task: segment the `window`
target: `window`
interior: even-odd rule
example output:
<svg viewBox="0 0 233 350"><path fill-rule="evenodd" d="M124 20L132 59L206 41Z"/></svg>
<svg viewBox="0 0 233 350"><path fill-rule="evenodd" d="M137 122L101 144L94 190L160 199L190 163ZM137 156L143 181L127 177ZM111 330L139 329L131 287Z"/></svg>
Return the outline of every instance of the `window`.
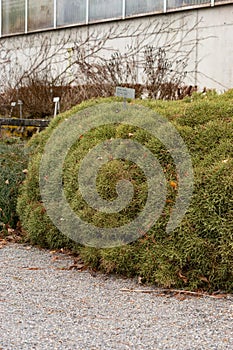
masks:
<svg viewBox="0 0 233 350"><path fill-rule="evenodd" d="M126 16L130 16L132 15L148 13L157 11L162 12L163 10L164 5L164 1L162 0L137 0L139 1L131 0L126 0Z"/></svg>
<svg viewBox="0 0 233 350"><path fill-rule="evenodd" d="M89 0L89 17L90 21L92 21L111 18L121 18L122 16L122 0L113 0L109 1L103 0Z"/></svg>
<svg viewBox="0 0 233 350"><path fill-rule="evenodd" d="M23 0L2 0L2 34L4 35L24 32L25 28L25 1Z"/></svg>
<svg viewBox="0 0 233 350"><path fill-rule="evenodd" d="M167 5L167 9L173 9L185 7L191 6L195 7L195 5L207 4L211 4L210 3L211 0L166 0L168 1Z"/></svg>
<svg viewBox="0 0 233 350"><path fill-rule="evenodd" d="M60 26L82 23L85 23L86 19L86 0L57 0L57 25Z"/></svg>
<svg viewBox="0 0 233 350"><path fill-rule="evenodd" d="M38 0L40 1L32 0L28 0L28 30L31 31L39 29L50 28L54 27L53 26L54 21L53 18L53 1L49 0Z"/></svg>

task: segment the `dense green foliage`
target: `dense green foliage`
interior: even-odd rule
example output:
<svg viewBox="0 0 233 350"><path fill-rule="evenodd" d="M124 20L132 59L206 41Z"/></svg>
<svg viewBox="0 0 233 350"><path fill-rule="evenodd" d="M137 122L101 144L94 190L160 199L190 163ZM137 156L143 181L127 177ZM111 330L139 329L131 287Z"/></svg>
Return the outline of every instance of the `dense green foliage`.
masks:
<svg viewBox="0 0 233 350"><path fill-rule="evenodd" d="M82 110L97 103L108 102L112 99L86 102L57 117L44 132L33 137L30 143L32 155L28 170L27 178L22 187L18 203L18 213L32 243L54 248L66 246L80 252L85 261L94 267L106 272L112 272L129 276L139 275L143 281L168 287L172 286L178 288L233 291L233 156L233 90L219 96L212 92L206 95L196 94L181 101L135 101L136 104L141 104L168 118L176 128L185 142L192 158L195 180L193 197L188 211L179 227L169 234L164 231L177 193L175 187L170 186L171 181L177 182L174 165L171 158L163 145L146 133L129 126L106 126L88 131L71 149L66 160L63 177L65 193L70 205L82 218L99 226L115 227L129 221L140 211L146 201L147 189L143 173L131 163L118 160L111 161L102 168L97 180L97 186L104 199L114 199L116 195L115 184L120 178L128 178L133 182L135 193L131 206L121 213L104 216L88 207L82 199L78 188L77 177L80 161L87 151L99 142L109 138L125 137L130 134L132 138L143 144L155 154L163 168L167 182L167 203L161 216L154 227L144 236L133 243L116 248L100 249L80 246L61 234L48 217L41 201L38 179L39 167L45 144L59 123Z"/></svg>
<svg viewBox="0 0 233 350"><path fill-rule="evenodd" d="M16 225L18 220L18 216L16 213L16 206L19 186L25 177L23 171L27 166L27 162L28 158L24 146L24 142L16 138L2 138L0 141L0 208L0 218L1 226L4 227L7 225L14 228Z"/></svg>

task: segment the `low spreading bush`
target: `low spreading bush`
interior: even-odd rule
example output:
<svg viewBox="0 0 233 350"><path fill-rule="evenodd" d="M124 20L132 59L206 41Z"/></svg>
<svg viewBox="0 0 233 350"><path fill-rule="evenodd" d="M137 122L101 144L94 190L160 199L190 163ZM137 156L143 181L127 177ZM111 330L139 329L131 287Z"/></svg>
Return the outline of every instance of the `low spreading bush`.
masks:
<svg viewBox="0 0 233 350"><path fill-rule="evenodd" d="M83 103L53 120L48 128L40 134L34 136L30 142L32 154L27 177L21 189L17 207L22 223L32 243L51 248L67 247L79 252L86 263L97 269L110 273L123 274L127 276L140 276L143 281L167 287L185 288L194 290L201 289L211 291L216 290L233 291L233 152L233 143L232 92L228 92L224 95L218 96L212 93L206 95L194 94L192 98L186 98L181 101L135 101L135 104L146 106L169 120L174 125L184 141L192 158L194 173L194 191L190 206L180 225L172 232L168 234L165 230L177 193L177 187L170 185L178 182L172 158L162 144L148 133L137 128L121 124L109 125L94 129L83 135L71 148L66 158L63 173L64 191L71 208L84 220L101 227L115 227L131 221L141 210L145 204L147 196L147 186L144 174L134 163L122 160L110 160L101 170L97 178L97 187L103 199L112 200L117 197L115 185L119 179L126 178L134 184L134 196L129 206L117 214L103 214L89 207L83 199L78 187L77 176L82 158L98 143L110 138L130 138L143 144L157 157L163 169L167 184L167 201L161 216L157 222L146 234L136 241L119 247L100 249L79 245L61 233L54 225L47 214L43 204L39 188L39 168L45 145L52 133L60 123L71 116L97 104L115 100L111 99L94 100Z"/></svg>
<svg viewBox="0 0 233 350"><path fill-rule="evenodd" d="M0 208L0 217L1 229L8 226L8 227L15 228L17 224L18 220L18 216L16 213L16 206L19 187L25 177L23 170L26 169L28 159L26 151L24 147L24 142L17 138L1 138L0 141Z"/></svg>

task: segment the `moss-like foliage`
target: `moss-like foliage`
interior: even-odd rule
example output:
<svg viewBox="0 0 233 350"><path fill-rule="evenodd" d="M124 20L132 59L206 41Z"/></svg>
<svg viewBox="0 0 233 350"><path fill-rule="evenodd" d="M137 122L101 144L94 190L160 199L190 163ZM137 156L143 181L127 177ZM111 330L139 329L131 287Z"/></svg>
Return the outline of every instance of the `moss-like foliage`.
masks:
<svg viewBox="0 0 233 350"><path fill-rule="evenodd" d="M83 259L92 266L106 272L112 272L129 276L140 276L143 281L156 284L161 286L192 289L233 291L233 124L233 92L230 91L220 96L212 93L206 95L196 94L191 98L187 98L181 101L135 101L134 104L143 105L168 119L175 127L183 139L192 158L194 173L194 191L190 206L179 227L168 234L165 229L175 201L179 184L176 174L176 169L171 156L162 143L154 138L148 133L132 126L118 124L105 126L91 130L80 138L71 148L65 160L63 178L65 195L72 209L84 220L100 227L116 227L131 221L142 209L146 202L148 190L145 175L133 162L113 159L103 166L97 178L97 187L100 195L107 200L113 200L117 197L116 182L124 178L131 181L134 187L134 196L130 205L117 214L103 214L88 206L83 199L79 190L77 178L81 160L89 150L106 139L125 138L129 137L144 145L156 156L163 169L167 185L167 194L166 203L161 216L154 226L137 241L119 247L102 249L81 246L59 232L46 213L40 193L39 184L39 166L46 142L60 123L75 114L98 103L110 102L115 99L103 99L86 102L63 114L54 119L46 130L32 138L29 145L32 154L27 177L21 189L17 207L23 226L28 233L31 242L46 247L54 248L66 246L80 252Z"/></svg>

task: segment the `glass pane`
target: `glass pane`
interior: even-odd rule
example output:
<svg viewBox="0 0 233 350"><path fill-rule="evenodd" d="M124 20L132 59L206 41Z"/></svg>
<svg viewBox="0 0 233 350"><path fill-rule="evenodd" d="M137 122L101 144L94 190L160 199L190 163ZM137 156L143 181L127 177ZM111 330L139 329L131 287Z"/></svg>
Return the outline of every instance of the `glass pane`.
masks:
<svg viewBox="0 0 233 350"><path fill-rule="evenodd" d="M228 3L232 3L232 0L215 0L215 3L222 3L220 2Z"/></svg>
<svg viewBox="0 0 233 350"><path fill-rule="evenodd" d="M4 35L16 33L20 33L24 32L25 28L25 0L2 0L2 34Z"/></svg>
<svg viewBox="0 0 233 350"><path fill-rule="evenodd" d="M174 9L184 7L191 6L195 7L197 5L206 4L210 4L210 1L212 0L167 0L167 9Z"/></svg>
<svg viewBox="0 0 233 350"><path fill-rule="evenodd" d="M28 0L28 29L29 31L46 28L50 28L53 27L53 1L49 0L38 0L40 1L32 0Z"/></svg>
<svg viewBox="0 0 233 350"><path fill-rule="evenodd" d="M148 13L153 12L162 12L163 10L163 0L137 0L139 1L131 0L126 0L126 16L131 16L131 15Z"/></svg>
<svg viewBox="0 0 233 350"><path fill-rule="evenodd" d="M57 0L57 25L60 26L79 23L84 23L86 19L86 0Z"/></svg>
<svg viewBox="0 0 233 350"><path fill-rule="evenodd" d="M122 17L122 0L112 0L108 2L109 1L103 0L90 0L89 3L89 17L90 21L112 18L118 18Z"/></svg>

